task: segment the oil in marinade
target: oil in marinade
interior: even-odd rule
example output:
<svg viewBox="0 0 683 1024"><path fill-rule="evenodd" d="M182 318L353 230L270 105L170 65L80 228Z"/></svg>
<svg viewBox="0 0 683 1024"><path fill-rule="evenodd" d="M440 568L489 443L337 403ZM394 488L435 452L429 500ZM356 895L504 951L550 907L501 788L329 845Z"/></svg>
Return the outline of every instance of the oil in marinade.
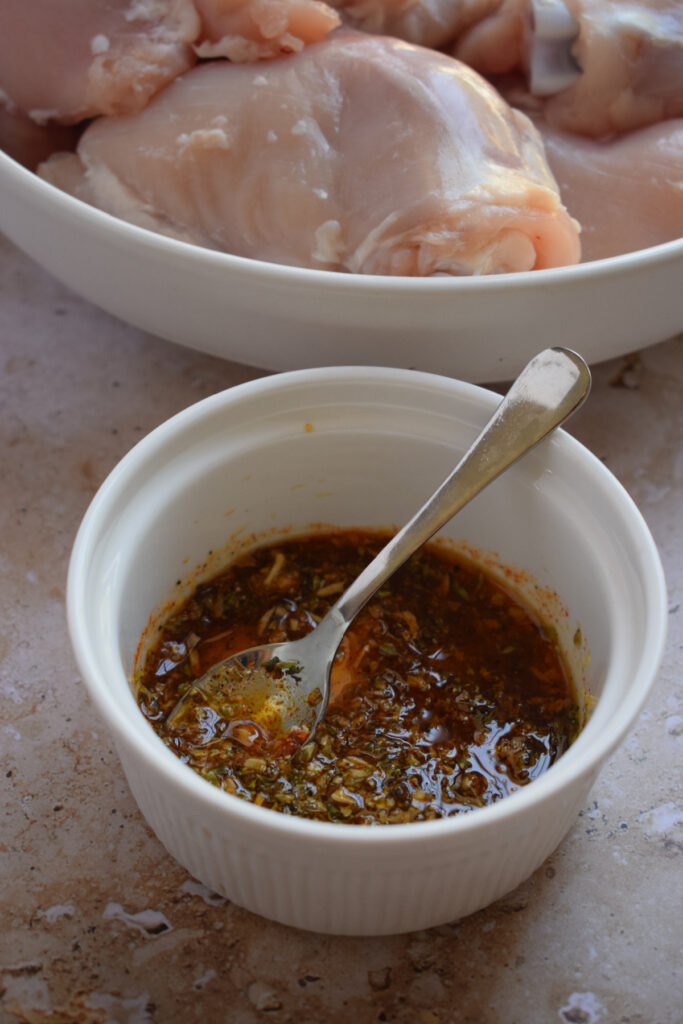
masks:
<svg viewBox="0 0 683 1024"><path fill-rule="evenodd" d="M165 721L178 700L213 663L249 646L300 637L307 633L386 542L388 533L346 530L278 542L249 552L208 583L201 585L179 611L160 626L159 638L135 676L139 705L162 739L183 761L221 789L265 807L320 820L367 824L410 822L450 816L494 802L536 778L562 754L579 730L578 705L553 633L484 570L431 544L421 550L380 590L352 624L333 667L331 706L310 743L304 735L273 736L229 707L206 707L198 693L180 722L170 728Z"/></svg>

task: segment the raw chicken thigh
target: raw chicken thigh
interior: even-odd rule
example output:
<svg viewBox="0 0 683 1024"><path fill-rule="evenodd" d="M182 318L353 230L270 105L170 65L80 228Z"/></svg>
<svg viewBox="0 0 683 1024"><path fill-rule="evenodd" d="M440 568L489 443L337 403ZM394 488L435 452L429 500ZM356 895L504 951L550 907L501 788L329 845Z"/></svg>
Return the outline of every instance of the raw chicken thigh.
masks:
<svg viewBox="0 0 683 1024"><path fill-rule="evenodd" d="M554 56L564 67L573 62L576 72L554 89L536 88L530 74L530 92L549 97L544 102L544 120L560 129L596 138L625 131L683 115L683 4L678 0L503 0L494 11L478 21L455 42L454 55L487 76L533 69L534 50L538 45L539 23L550 20L563 34Z"/></svg>
<svg viewBox="0 0 683 1024"><path fill-rule="evenodd" d="M548 161L558 183L563 201L582 224L582 252L584 260L593 260L638 250L683 236L683 119L675 119L643 128L611 140L582 139L539 125L544 139Z"/></svg>
<svg viewBox="0 0 683 1024"><path fill-rule="evenodd" d="M344 23L357 29L375 34L389 35L427 47L443 47L450 43L465 29L497 9L502 0L327 0L331 5L340 11Z"/></svg>
<svg viewBox="0 0 683 1024"><path fill-rule="evenodd" d="M597 138L611 133L628 131L666 119L683 117L683 3L677 0L565 0L566 6L579 25L579 34L572 51L582 73L571 87L548 99L544 109L544 119L557 128Z"/></svg>
<svg viewBox="0 0 683 1024"><path fill-rule="evenodd" d="M201 17L200 43L195 48L199 58L226 57L233 61L251 61L278 56L283 53L298 52L305 45L323 38L340 23L339 15L328 5L317 0L194 0Z"/></svg>
<svg viewBox="0 0 683 1024"><path fill-rule="evenodd" d="M453 54L460 60L484 74L489 75L503 74L521 68L525 65L528 38L526 27L530 21L531 0L499 0L495 5L455 40Z"/></svg>
<svg viewBox="0 0 683 1024"><path fill-rule="evenodd" d="M19 110L40 125L52 119L68 125L98 115L140 111L161 87L190 67L196 59L190 44L197 38L200 22L192 0L19 0L0 0L0 97L11 114Z"/></svg>
<svg viewBox="0 0 683 1024"><path fill-rule="evenodd" d="M170 85L138 116L99 119L84 132L76 155L51 160L40 169L44 177L112 213L183 238L244 256L307 267L375 274L485 274L557 266L579 261L578 227L563 207L544 158L540 137L525 115L511 110L484 79L449 57L393 39L341 30L295 55L254 65L217 62L197 67Z"/></svg>
<svg viewBox="0 0 683 1024"><path fill-rule="evenodd" d="M483 73L492 75L506 73L524 66L532 32L534 0L327 0L331 5L339 10L345 24L367 32L391 35L417 44L437 48L451 48L456 57ZM536 0L540 3L562 8L562 0Z"/></svg>

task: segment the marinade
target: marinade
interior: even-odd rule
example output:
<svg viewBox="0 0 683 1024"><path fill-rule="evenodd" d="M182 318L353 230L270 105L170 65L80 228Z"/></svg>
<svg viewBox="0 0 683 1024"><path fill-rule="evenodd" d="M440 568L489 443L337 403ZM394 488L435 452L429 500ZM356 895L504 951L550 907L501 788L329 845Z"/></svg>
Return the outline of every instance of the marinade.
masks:
<svg viewBox="0 0 683 1024"><path fill-rule="evenodd" d="M270 735L252 723L232 724L214 708L200 707L171 726L165 721L180 698L212 664L246 647L304 636L391 536L383 531L340 530L283 540L249 551L209 582L200 585L182 607L157 627L157 639L137 668L134 681L139 707L163 741L179 758L219 788L258 805L317 820L361 824L389 824L428 820L467 812L500 799L537 778L565 751L581 727L578 703L553 631L484 569L436 544L426 545L376 594L350 627L334 664L330 706L314 737Z"/></svg>

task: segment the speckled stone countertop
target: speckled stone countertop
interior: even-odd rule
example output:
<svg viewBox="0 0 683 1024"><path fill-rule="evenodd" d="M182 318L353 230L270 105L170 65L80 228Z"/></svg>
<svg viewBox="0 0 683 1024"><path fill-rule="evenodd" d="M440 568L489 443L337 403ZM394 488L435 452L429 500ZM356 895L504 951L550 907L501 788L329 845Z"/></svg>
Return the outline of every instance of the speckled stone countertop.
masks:
<svg viewBox="0 0 683 1024"><path fill-rule="evenodd" d="M671 632L658 681L634 728L603 772L572 831L548 861L521 887L483 912L429 931L383 939L322 937L285 928L254 916L206 890L167 855L137 811L105 729L84 693L67 638L64 604L67 558L80 519L103 477L140 437L180 408L259 373L172 345L120 323L69 293L6 242L0 241L0 424L2 433L0 666L2 771L0 1021L33 1023L182 1022L353 1024L537 1024L679 1024L683 1016L680 879L683 821L681 801L683 593L683 337L596 367L593 397L570 428L621 480L641 508L660 548L669 586Z"/></svg>

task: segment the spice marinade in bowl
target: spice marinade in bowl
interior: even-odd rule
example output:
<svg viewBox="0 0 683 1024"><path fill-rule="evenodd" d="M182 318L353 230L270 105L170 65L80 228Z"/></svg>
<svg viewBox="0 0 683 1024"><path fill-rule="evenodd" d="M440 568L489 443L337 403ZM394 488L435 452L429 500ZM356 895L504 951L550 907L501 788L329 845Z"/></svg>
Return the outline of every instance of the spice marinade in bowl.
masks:
<svg viewBox="0 0 683 1024"><path fill-rule="evenodd" d="M134 689L140 708L169 749L208 780L225 791L265 807L318 820L366 824L396 824L444 817L490 804L541 775L575 739L585 715L555 638L555 627L543 622L477 563L473 564L436 545L427 546L383 586L346 635L332 671L330 704L313 737L301 726L286 730L272 702L244 703L229 685L210 697L194 685L214 664L246 647L298 639L315 627L334 602L391 537L380 532L351 529L275 539L242 555L217 577L200 584L186 603L146 629L145 653L136 659ZM576 630L573 644L581 648L581 629Z"/></svg>
<svg viewBox="0 0 683 1024"><path fill-rule="evenodd" d="M541 863L571 826L599 769L637 714L656 672L665 635L665 592L658 556L645 524L625 492L600 462L563 432L557 432L484 492L441 532L447 542L517 593L538 618L556 628L558 645L590 713L574 742L541 776L495 802L436 820L402 820L396 824L362 824L306 818L271 809L223 790L174 755L141 713L131 684L142 634L180 611L198 584L207 585L229 563L259 544L295 544L301 535L335 529L381 530L408 520L416 505L452 468L497 404L498 396L474 386L428 374L379 368L331 368L291 373L242 385L192 407L154 431L122 461L95 496L75 543L69 574L69 627L84 681L113 732L126 774L141 810L167 849L197 877L241 905L274 920L319 931L355 934L392 933L426 927L472 912L512 889ZM393 647L411 643L412 618L408 615ZM407 611L385 594L384 616ZM138 659L155 645L151 629Z"/></svg>

